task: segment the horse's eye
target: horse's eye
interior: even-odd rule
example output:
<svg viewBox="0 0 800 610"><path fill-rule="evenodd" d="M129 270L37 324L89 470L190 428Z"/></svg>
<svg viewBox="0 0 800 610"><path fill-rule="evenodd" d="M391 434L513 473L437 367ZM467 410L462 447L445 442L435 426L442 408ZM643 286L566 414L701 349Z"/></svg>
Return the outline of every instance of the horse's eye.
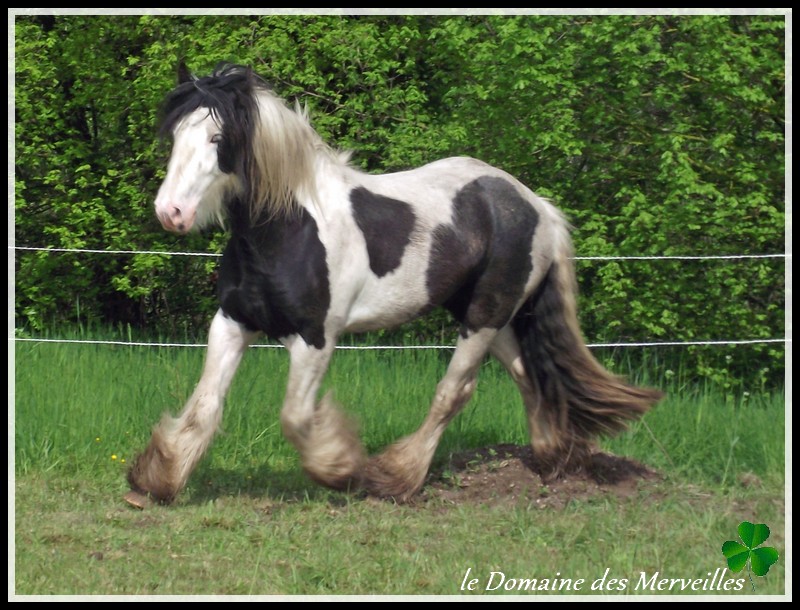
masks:
<svg viewBox="0 0 800 610"><path fill-rule="evenodd" d="M222 140L222 134L220 133L216 133L218 134L215 134L211 137L210 142L214 144L219 144Z"/></svg>

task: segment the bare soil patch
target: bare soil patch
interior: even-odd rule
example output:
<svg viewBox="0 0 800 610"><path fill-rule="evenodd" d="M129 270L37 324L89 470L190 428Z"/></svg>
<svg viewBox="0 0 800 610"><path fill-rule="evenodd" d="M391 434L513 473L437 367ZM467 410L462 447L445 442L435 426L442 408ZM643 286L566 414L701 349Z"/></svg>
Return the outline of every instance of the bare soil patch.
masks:
<svg viewBox="0 0 800 610"><path fill-rule="evenodd" d="M639 493L643 486L660 481L662 477L655 471L637 461L597 451L582 469L553 478L544 478L529 446L504 444L453 454L447 464L433 472L422 495L422 501L439 500L445 503L516 504L525 501L542 508L562 508L571 502L603 497L628 498Z"/></svg>

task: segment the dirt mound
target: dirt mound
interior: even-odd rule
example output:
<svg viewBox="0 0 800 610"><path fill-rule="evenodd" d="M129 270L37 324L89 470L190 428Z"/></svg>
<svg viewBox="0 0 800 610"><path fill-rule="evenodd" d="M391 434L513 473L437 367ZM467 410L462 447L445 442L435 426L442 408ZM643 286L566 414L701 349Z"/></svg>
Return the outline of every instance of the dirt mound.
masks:
<svg viewBox="0 0 800 610"><path fill-rule="evenodd" d="M622 498L636 494L643 482L654 482L661 479L656 472L633 460L600 452L593 454L588 464L580 470L554 478L542 478L530 446L506 445L495 446L453 454L447 464L433 472L423 494L423 500L439 500L448 503L515 503L526 502L541 507L562 508L574 500L584 500L605 495Z"/></svg>

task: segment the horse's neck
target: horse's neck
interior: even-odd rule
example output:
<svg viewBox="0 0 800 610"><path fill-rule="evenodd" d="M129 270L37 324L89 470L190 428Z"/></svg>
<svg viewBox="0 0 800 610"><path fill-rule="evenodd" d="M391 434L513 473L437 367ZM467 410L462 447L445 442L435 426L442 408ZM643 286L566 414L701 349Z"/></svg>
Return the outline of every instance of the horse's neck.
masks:
<svg viewBox="0 0 800 610"><path fill-rule="evenodd" d="M265 242L271 239L279 240L281 236L307 222L309 215L303 207L298 203L292 210L273 213L268 206L254 217L249 206L237 197L228 204L228 226L233 238L244 239L248 241Z"/></svg>
<svg viewBox="0 0 800 610"><path fill-rule="evenodd" d="M248 202L246 194L234 196L226 206L229 227L233 234L242 236L251 234L253 230L266 225L274 226L280 223L295 223L302 218L311 217L319 224L326 224L329 219L336 217L343 201L342 192L361 182L360 176L362 172L349 165L349 153L339 153L327 148L319 148L315 153L309 180L301 184L294 193L289 206L273 206L266 202Z"/></svg>

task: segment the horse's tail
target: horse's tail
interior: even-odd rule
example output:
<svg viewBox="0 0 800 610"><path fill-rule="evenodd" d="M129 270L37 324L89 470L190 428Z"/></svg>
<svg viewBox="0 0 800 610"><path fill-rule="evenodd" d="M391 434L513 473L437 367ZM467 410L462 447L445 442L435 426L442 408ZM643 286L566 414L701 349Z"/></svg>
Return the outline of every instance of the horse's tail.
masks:
<svg viewBox="0 0 800 610"><path fill-rule="evenodd" d="M598 434L610 435L626 428L627 421L638 418L662 397L662 393L655 389L635 387L608 372L593 356L584 342L578 321L576 303L577 287L572 260L572 247L566 223L558 223L555 254L551 267L538 288L524 304L513 320L513 327L521 347L525 369L532 385L532 395L526 403L530 425L531 441L536 457L558 470L582 457L590 448L589 439Z"/></svg>

